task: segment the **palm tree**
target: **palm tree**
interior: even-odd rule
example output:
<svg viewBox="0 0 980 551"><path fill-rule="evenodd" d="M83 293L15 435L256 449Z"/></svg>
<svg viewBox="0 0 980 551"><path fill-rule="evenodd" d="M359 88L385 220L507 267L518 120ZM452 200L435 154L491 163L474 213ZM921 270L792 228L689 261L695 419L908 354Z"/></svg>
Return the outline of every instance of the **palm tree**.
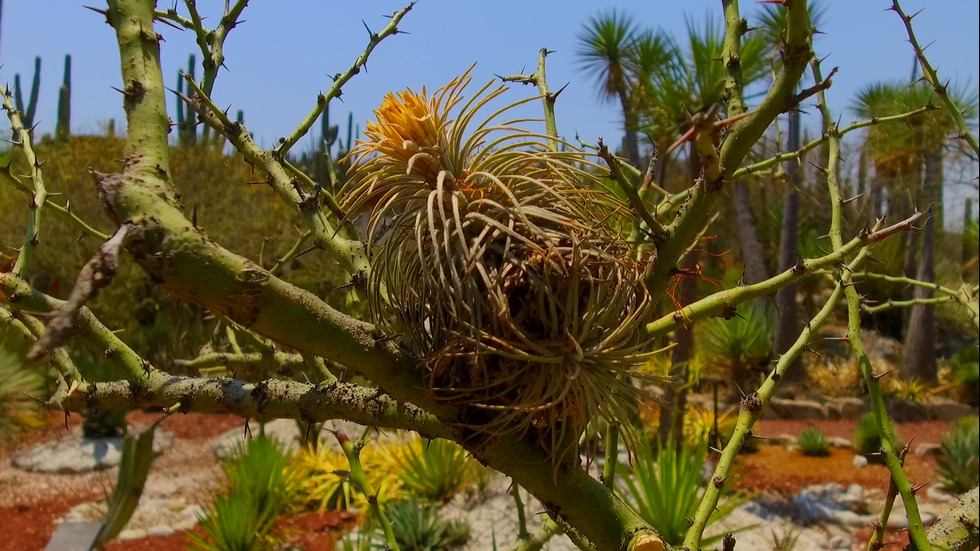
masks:
<svg viewBox="0 0 980 551"><path fill-rule="evenodd" d="M913 207L903 197L910 196L923 208L931 205L936 209L922 230L919 248L909 241L906 247L906 273L919 281L935 283L935 232L943 223L943 196L945 148L949 135L957 130L952 117L944 111L934 111L917 117L905 125L880 125L869 130L865 145L874 167L873 195L888 195L888 211L897 211L899 217ZM933 382L937 380L935 315L932 305L920 304L911 307L905 332L905 349L901 371L904 378ZM900 114L931 104L939 104L932 89L921 83L906 84L876 83L860 91L853 106L854 112L863 117L879 117ZM949 93L968 120L977 116L977 94L950 86ZM911 293L912 298L922 299L932 297L932 290L916 286Z"/></svg>
<svg viewBox="0 0 980 551"><path fill-rule="evenodd" d="M641 31L635 35L627 67L634 83L634 105L646 136L661 152L688 129L693 115L717 109L724 114L727 110L724 95L725 69L722 62L723 30L713 20L707 20L701 27L688 20L685 48L661 29ZM673 412L682 412L686 404L686 389L683 385L667 389L665 399L673 407L661 409L660 438L679 438L683 418ZM675 332L671 359L672 370L683 382L687 377L687 365L693 354L693 328L687 327ZM743 73L747 83L760 79L763 73L762 41L750 37L742 46ZM696 298L696 279L687 277L679 286L679 301L686 304ZM686 181L693 182L700 170L700 160L692 146L687 153ZM697 264L697 253L691 252L682 262L684 268L693 269ZM660 159L659 181L664 184L669 159Z"/></svg>
<svg viewBox="0 0 980 551"><path fill-rule="evenodd" d="M578 35L579 49L577 53L583 68L595 78L599 87L601 98L605 100L619 100L623 112L625 136L624 143L626 156L632 165L639 166L639 151L637 137L637 120L633 97L631 77L628 65L628 59L635 46L636 28L632 17L621 14L614 10L591 18L588 24Z"/></svg>

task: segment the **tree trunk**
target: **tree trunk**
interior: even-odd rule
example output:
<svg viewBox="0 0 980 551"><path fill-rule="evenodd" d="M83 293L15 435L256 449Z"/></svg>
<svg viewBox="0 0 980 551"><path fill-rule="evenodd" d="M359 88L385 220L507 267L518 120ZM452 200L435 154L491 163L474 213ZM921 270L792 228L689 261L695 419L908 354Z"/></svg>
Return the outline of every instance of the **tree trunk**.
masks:
<svg viewBox="0 0 980 551"><path fill-rule="evenodd" d="M624 152L630 164L637 168L640 168L640 159L637 130L638 124L638 117L633 108L631 99L627 91L620 89L619 94L623 112L624 120Z"/></svg>
<svg viewBox="0 0 980 551"><path fill-rule="evenodd" d="M802 183L802 173L800 165L795 159L786 163L786 171L789 178L789 182L784 204L780 244L779 273L794 267L798 260L799 195L797 190ZM800 326L797 304L797 285L793 283L781 289L776 293L777 321L773 337L773 348L776 353L781 355L789 349L799 336ZM797 110L789 113L789 126L787 140L787 150L792 151L799 150L801 141L800 114ZM783 382L802 382L806 375L800 365L800 359L798 356L783 375Z"/></svg>
<svg viewBox="0 0 980 551"><path fill-rule="evenodd" d="M936 358L936 349L937 335L933 305L923 304L911 306L902 369L902 376L904 380L918 379L928 383L938 382ZM922 191L922 200L927 204L938 206L941 199L943 183L943 157L941 147L927 153L925 157L925 175ZM934 255L937 221L935 216L929 218L921 235L921 247L917 275L918 280L930 283L935 283L935 266ZM916 286L913 291L913 299L924 299L933 297L933 291L928 288Z"/></svg>
<svg viewBox="0 0 980 551"><path fill-rule="evenodd" d="M757 234L756 225L751 209L747 187L743 181L739 181L734 184L734 204L739 234L739 239L744 267L744 283L749 284L761 282L768 278L768 272L765 265L764 251Z"/></svg>

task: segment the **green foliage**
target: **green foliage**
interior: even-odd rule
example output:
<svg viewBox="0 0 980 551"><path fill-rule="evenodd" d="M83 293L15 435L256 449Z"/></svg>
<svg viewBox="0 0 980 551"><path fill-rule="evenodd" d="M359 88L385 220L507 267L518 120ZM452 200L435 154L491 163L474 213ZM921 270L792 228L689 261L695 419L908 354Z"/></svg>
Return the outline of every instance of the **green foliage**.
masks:
<svg viewBox="0 0 980 551"><path fill-rule="evenodd" d="M190 533L191 549L211 551L239 551L275 549L278 542L271 530L275 522L296 501L299 485L298 473L289 454L274 440L260 435L239 446L237 456L223 462L222 467L227 479L225 489L216 495L210 507L206 508L201 523L205 535Z"/></svg>
<svg viewBox="0 0 980 551"><path fill-rule="evenodd" d="M830 455L829 443L825 435L818 429L814 427L807 427L800 435L797 442L800 451L804 456L813 457L824 457Z"/></svg>
<svg viewBox="0 0 980 551"><path fill-rule="evenodd" d="M977 405L980 394L980 349L976 346L970 346L958 352L951 360L950 365L952 372L952 378L959 388L960 399L972 405Z"/></svg>
<svg viewBox="0 0 980 551"><path fill-rule="evenodd" d="M794 528L784 532L781 536L774 531L771 532L772 540L772 551L791 551L795 549L801 534L803 530Z"/></svg>
<svg viewBox="0 0 980 551"><path fill-rule="evenodd" d="M888 383L884 391L886 396L921 404L926 402L933 391L929 385L919 379L903 380L896 378L892 378Z"/></svg>
<svg viewBox="0 0 980 551"><path fill-rule="evenodd" d="M392 526L396 542L401 551L438 551L457 548L465 543L469 538L470 533L468 525L460 521L450 521L439 516L437 505L424 505L414 498L394 503L385 510L385 514ZM372 535L374 549L386 549L384 534L379 530L375 530Z"/></svg>
<svg viewBox="0 0 980 551"><path fill-rule="evenodd" d="M944 436L941 441L940 454L937 460L939 474L942 479L942 487L950 492L958 494L963 493L977 486L980 481L980 419L976 417L965 417L958 420Z"/></svg>
<svg viewBox="0 0 980 551"><path fill-rule="evenodd" d="M712 318L702 324L698 333L702 353L708 363L718 368L733 381L737 383L754 382L755 376L766 363L771 351L773 327L773 317L767 309L755 306L749 306L730 319Z"/></svg>
<svg viewBox="0 0 980 551"><path fill-rule="evenodd" d="M338 450L325 446L320 446L318 450L305 449L298 455L296 463L301 481L300 496L304 503L321 511L326 510L341 511L351 509L359 509L365 513L369 511L367 498L352 487L349 475L349 464L345 455ZM386 450L372 445L363 447L360 454L360 461L370 487L374 489L378 502L382 504L395 501L403 497L402 484L393 467L393 457L399 453L398 449Z"/></svg>
<svg viewBox="0 0 980 551"><path fill-rule="evenodd" d="M881 435L875 417L873 413L868 413L860 419L852 435L852 446L855 452L861 454L869 454L878 452L881 448Z"/></svg>
<svg viewBox="0 0 980 551"><path fill-rule="evenodd" d="M686 445L677 450L671 441L660 445L658 454L651 442L637 450L636 460L631 475L624 474L618 493L647 522L657 530L668 544L679 545L690 526L689 519L693 518L704 493L706 482L702 477L708 450L707 442L701 442L694 446ZM730 514L737 507L749 500L749 496L736 494L719 503L709 520L709 525ZM724 484L722 495L729 495L742 476L736 475L728 478ZM707 546L721 539L721 535L703 539L702 544ZM745 526L735 532L751 529Z"/></svg>
<svg viewBox="0 0 980 551"><path fill-rule="evenodd" d="M473 481L475 477L474 462L463 448L454 442L442 439L427 441L419 440L404 448L396 455L397 475L403 483L405 488L421 498L433 502L443 502L449 500L461 489Z"/></svg>
<svg viewBox="0 0 980 551"><path fill-rule="evenodd" d="M35 366L25 365L24 351L17 348L10 342L11 338L0 332L0 439L20 432L41 426L43 422L37 403L29 397L39 397L45 387L44 377Z"/></svg>

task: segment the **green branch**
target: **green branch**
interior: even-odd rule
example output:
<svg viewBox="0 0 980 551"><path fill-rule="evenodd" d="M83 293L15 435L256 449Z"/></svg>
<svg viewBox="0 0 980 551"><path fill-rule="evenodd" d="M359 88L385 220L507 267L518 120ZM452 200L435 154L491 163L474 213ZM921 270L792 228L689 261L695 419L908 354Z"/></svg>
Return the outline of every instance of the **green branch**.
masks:
<svg viewBox="0 0 980 551"><path fill-rule="evenodd" d="M378 44L387 37L398 33L397 25L402 19L414 6L414 1L404 8L396 12L391 16L391 20L380 33L375 33L369 30L369 43L348 70L344 73L335 75L333 84L326 94L322 94L318 96L316 105L289 137L280 140L280 145L274 150L279 159L285 159L288 152L309 130L325 109L330 100L341 96L342 87L365 66L371 53Z"/></svg>
<svg viewBox="0 0 980 551"><path fill-rule="evenodd" d="M3 107L11 124L14 145L22 150L30 173L29 177L33 184L32 197L29 206L30 212L28 216L27 227L25 239L12 269L13 273L23 275L30 264L39 241L42 209L48 196L44 185L41 167L42 163L37 159L31 143L30 129L25 128L22 122L20 113L14 108L9 91L4 87L0 87L0 95Z"/></svg>
<svg viewBox="0 0 980 551"><path fill-rule="evenodd" d="M711 316L734 315L734 309L737 304L774 293L779 289L814 273L821 268L840 264L851 254L863 247L879 242L895 234L913 229L915 223L928 214L920 211L907 219L887 227L863 232L851 240L840 248L822 257L800 260L797 265L767 280L755 284L739 286L715 293L664 316L648 324L646 328L648 333L653 336L660 336L675 330L691 321Z"/></svg>
<svg viewBox="0 0 980 551"><path fill-rule="evenodd" d="M754 174L761 170L772 167L791 160L801 160L806 153L827 142L828 136L824 135L806 144L796 151L782 153L759 162L739 168L732 174L731 179L736 180L748 175ZM934 106L928 105L902 114L855 122L839 131L839 135L843 136L850 132L863 128L890 122L906 121L919 115L938 109Z"/></svg>
<svg viewBox="0 0 980 551"><path fill-rule="evenodd" d="M538 64L536 71L533 75L520 74L501 78L503 82L518 82L526 84L534 84L539 90L543 104L546 133L549 137L549 143L551 150L558 151L558 136L555 112L555 102L562 89L552 95L548 86L546 76L546 58L550 51L543 47L539 52Z"/></svg>
<svg viewBox="0 0 980 551"><path fill-rule="evenodd" d="M954 120L960 132L959 137L967 142L975 154L980 155L980 146L977 139L970 130L969 126L962 113L949 96L947 88L948 84L941 84L937 73L928 60L914 33L911 23L916 14L910 16L905 14L897 0L893 0L891 10L895 11L901 18L906 29L912 47L923 71L923 77L932 87Z"/></svg>
<svg viewBox="0 0 980 551"><path fill-rule="evenodd" d="M850 271L842 269L839 273L839 284L844 286L848 309L848 340L857 359L871 399L871 405L881 436L881 443L892 480L903 500L909 524L909 539L919 551L931 551L931 546L925 533L913 490L903 470L896 446L897 440L887 413L881 388L878 380L882 376L874 371L861 340L861 299L853 285ZM819 107L823 117L824 131L829 137L829 161L826 170L827 183L832 210L830 235L834 250L839 252L844 247L841 235L843 199L838 182L838 164L840 160L840 144L837 128L826 102L825 96L822 90L819 94ZM815 81L821 81L819 60L814 60L812 65Z"/></svg>
<svg viewBox="0 0 980 551"><path fill-rule="evenodd" d="M980 543L980 488L975 487L961 497L955 507L940 517L928 532L930 542L937 548L953 551L970 551L977 548Z"/></svg>
<svg viewBox="0 0 980 551"><path fill-rule="evenodd" d="M187 82L195 88L195 96L191 103L204 123L222 133L244 157L248 162L257 166L268 174L271 187L303 217L314 233L314 243L327 252L350 274L366 274L370 268L363 243L341 237L318 205L323 197L339 211L339 207L331 195L324 190L318 190L313 182L304 174L294 168L290 171L290 165L277 155L276 150L266 151L259 147L241 123L234 122L210 100L210 98L187 77ZM301 179L307 185L308 193L300 184Z"/></svg>
<svg viewBox="0 0 980 551"><path fill-rule="evenodd" d="M810 340L829 319L843 296L842 287L838 284L822 308L803 329L799 337L778 361L775 367L757 391L748 395L741 401L735 429L732 436L722 452L711 479L700 502L691 527L685 536L684 548L694 550L699 549L704 530L716 508L726 481L730 475L735 459L752 427L761 417L764 409L772 397L781 378L789 367L805 349ZM857 266L865 256L862 252L850 265Z"/></svg>
<svg viewBox="0 0 980 551"><path fill-rule="evenodd" d="M728 105L727 114L732 117L746 112L747 108L744 101L743 86L743 70L741 60L741 39L747 30L747 22L741 17L738 0L723 0L723 4L726 26L722 52L722 61L725 67L724 88L724 96Z"/></svg>

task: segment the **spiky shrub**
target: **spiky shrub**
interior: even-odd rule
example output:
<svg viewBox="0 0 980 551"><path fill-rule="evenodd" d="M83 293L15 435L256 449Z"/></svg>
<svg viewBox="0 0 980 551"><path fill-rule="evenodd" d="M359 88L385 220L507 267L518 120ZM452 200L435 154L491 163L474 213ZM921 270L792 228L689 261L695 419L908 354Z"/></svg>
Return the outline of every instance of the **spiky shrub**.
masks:
<svg viewBox="0 0 980 551"><path fill-rule="evenodd" d="M438 551L456 549L466 543L470 536L469 526L465 522L448 520L440 516L437 505L425 505L414 497L391 504L384 513L392 526L394 536L399 549L405 551ZM384 534L381 530L374 530L371 535L372 549L387 549Z"/></svg>
<svg viewBox="0 0 980 551"><path fill-rule="evenodd" d="M773 328L773 317L770 311L762 307L751 306L742 310L738 314L730 319L714 318L708 320L701 325L698 335L702 351L708 362L721 370L723 375L728 376L732 381L741 385L755 381L761 374L771 351Z"/></svg>
<svg viewBox="0 0 980 551"><path fill-rule="evenodd" d="M691 405L684 414L684 436L687 443L692 446L696 446L703 442L710 442L717 423L718 439L722 446L726 444L733 434L737 419L728 411L716 415L714 411L695 405Z"/></svg>
<svg viewBox="0 0 980 551"><path fill-rule="evenodd" d="M958 387L958 394L961 400L972 405L977 405L980 394L980 349L976 346L969 346L955 355L951 360L950 364L953 380Z"/></svg>
<svg viewBox="0 0 980 551"><path fill-rule="evenodd" d="M356 509L365 513L369 511L366 497L352 488L349 478L349 463L343 453L327 446L321 446L316 450L305 449L297 455L296 464L300 483L299 496L306 505L321 511L327 510L336 511ZM360 460L370 486L375 489L377 498L380 503L393 502L403 497L402 483L391 457L398 455L400 448L396 447L382 449L374 444L363 448L360 454Z"/></svg>
<svg viewBox="0 0 980 551"><path fill-rule="evenodd" d="M937 460L939 474L942 479L943 488L953 493L959 494L967 491L977 486L980 481L980 420L976 417L964 417L955 423L942 439L940 447L940 454Z"/></svg>
<svg viewBox="0 0 980 551"><path fill-rule="evenodd" d="M818 429L814 427L807 427L800 435L797 441L797 445L800 451L804 456L813 457L825 457L830 455L830 448L829 443L825 435Z"/></svg>
<svg viewBox="0 0 980 551"><path fill-rule="evenodd" d="M925 403L934 390L927 384L919 379L903 380L897 378L893 378L888 382L884 391L887 396L916 403Z"/></svg>
<svg viewBox="0 0 980 551"><path fill-rule="evenodd" d="M670 441L655 447L653 441L637 449L632 474L622 476L622 484L617 490L626 502L646 521L655 528L664 540L671 545L679 545L690 527L690 519L694 517L707 483L702 474L706 461L708 448L706 440L694 445L683 445L679 450ZM742 476L736 475L725 480L722 495L731 496L720 502L709 519L709 525L729 515L736 508L751 497L732 491ZM723 538L719 535L702 539L702 545L709 546ZM752 527L745 527L733 532L746 530Z"/></svg>
<svg viewBox="0 0 980 551"><path fill-rule="evenodd" d="M211 506L206 509L200 522L205 534L190 533L189 538L192 550L237 551L275 549L279 541L272 529L276 520L296 502L299 486L298 472L289 453L275 440L260 435L239 446L238 454L221 465L227 479L223 490L216 494Z"/></svg>
<svg viewBox="0 0 980 551"><path fill-rule="evenodd" d="M852 435L852 447L856 453L867 455L880 451L881 447L881 435L873 412L863 416L859 421Z"/></svg>
<svg viewBox="0 0 980 551"><path fill-rule="evenodd" d="M507 90L486 85L458 110L470 80L469 71L429 97L425 90L388 95L365 131L366 138L352 150L353 173L343 193L345 209L353 215L369 209L368 243L372 243L372 269L368 283L375 320L386 333L399 336L404 346L418 357L429 389L437 399L465 407L463 423L488 435L531 432L557 457L575 454L578 434L597 415L625 427L637 392L622 378L647 357L641 322L651 312L651 301L643 283L644 265L624 238L626 209L589 168L593 161L588 155L568 144L559 152L550 149L545 138L515 127L520 120L497 122L507 106L476 125L474 117Z"/></svg>
<svg viewBox="0 0 980 551"><path fill-rule="evenodd" d="M44 378L37 369L37 366L24 366L23 351L17 349L0 334L0 439L11 435L43 425L43 420L39 413L39 406L29 397L38 395L45 389Z"/></svg>
<svg viewBox="0 0 980 551"><path fill-rule="evenodd" d="M475 462L462 447L454 442L442 439L428 440L417 439L400 450L395 457L397 468L396 473L406 489L422 499L432 502L443 502L450 499L463 488L475 480Z"/></svg>

